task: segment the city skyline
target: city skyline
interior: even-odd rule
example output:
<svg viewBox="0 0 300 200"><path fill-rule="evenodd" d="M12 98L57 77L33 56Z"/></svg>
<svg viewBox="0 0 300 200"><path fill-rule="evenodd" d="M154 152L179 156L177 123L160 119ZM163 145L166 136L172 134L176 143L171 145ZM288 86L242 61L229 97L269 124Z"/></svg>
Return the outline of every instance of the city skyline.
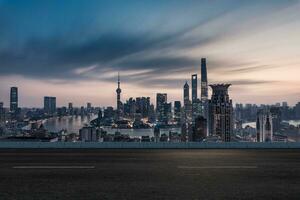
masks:
<svg viewBox="0 0 300 200"><path fill-rule="evenodd" d="M0 184L0 199L167 199L297 199L300 195L300 169L299 165L300 143L300 0L90 0L0 0L0 173L2 180Z"/></svg>
<svg viewBox="0 0 300 200"><path fill-rule="evenodd" d="M201 92L199 88L200 82L201 58L207 58L208 84L231 83L230 93L234 103L272 104L285 101L294 106L299 100L300 81L298 77L299 71L299 43L300 23L298 11L300 7L299 1L253 1L249 2L231 1L210 2L204 1L188 1L183 3L179 1L171 1L157 4L149 1L130 1L130 3L101 1L78 1L61 3L54 1L46 1L42 3L35 1L1 1L0 2L0 23L4 28L0 35L0 102L4 102L5 107L9 107L9 87L19 87L19 107L43 107L43 96L57 96L57 105L62 106L71 101L76 107L90 102L96 106L114 106L117 72L119 71L122 78L122 89L121 100L139 96L149 96L154 104L156 93L167 93L169 102L183 100L182 87L187 80L191 87L190 74L198 74L198 97ZM27 12L32 10L37 12ZM26 24L21 23L25 20Z"/></svg>
<svg viewBox="0 0 300 200"><path fill-rule="evenodd" d="M61 102L56 105L59 107L69 107L71 103L71 105L76 107L79 108L83 106L84 107L88 104L92 105L96 107L112 107L118 110L118 102L120 101L122 105L122 103L131 98L135 98L144 97L143 95L132 96L128 95L125 94L126 98L124 97L122 98L117 92L120 87L120 75L121 74L117 73L117 90L113 91L115 95L116 96L112 97L111 102L109 105L100 105L96 103L91 103L91 101L83 101L83 103L75 104L73 100L66 102ZM175 99L171 97L169 101L171 104L178 102L178 101L184 105L185 105L185 92L188 92L187 100L191 103L193 98L189 94L193 93L193 89L188 86L190 85L188 84L192 85L193 79L197 74L192 74L191 76L191 80L186 80L183 86L183 92L181 91L182 95L180 99ZM282 105L286 104L289 106L294 106L300 102L296 102L295 104L288 104L288 102L283 100L284 101L278 102L274 102L267 104L263 104L265 103L258 104L251 102L241 103L243 102L234 102L234 100L232 100L234 105L235 104L241 104L248 105L246 104L255 105L278 105L278 104ZM22 106L22 105L22 100L17 100L17 104L21 106L18 107L23 108L43 108L45 105L45 98L47 98L50 96L45 95L41 97L41 104L36 105L32 106ZM12 89L16 88L17 92L20 88L16 86L11 86L13 87L8 88L8 97L8 102L2 101L0 101L3 105L4 107L11 108L11 95ZM158 92L147 96L151 99L151 103L157 107L156 103L155 99L156 99L158 94L161 94L161 92ZM200 99L202 95L202 88L197 86L196 87L197 90L194 89L194 91L196 91L200 93L197 99ZM212 97L212 90L211 93L208 87L206 87L210 94L209 94L208 98ZM215 84L225 84L220 82ZM56 98L55 94L54 97L50 97L56 99ZM20 96L20 92L18 92L18 96ZM230 85L232 84L230 83L225 83ZM187 85L187 91L185 88ZM201 82L201 78L199 81ZM117 99L120 98L120 100ZM163 93L166 94L168 93Z"/></svg>

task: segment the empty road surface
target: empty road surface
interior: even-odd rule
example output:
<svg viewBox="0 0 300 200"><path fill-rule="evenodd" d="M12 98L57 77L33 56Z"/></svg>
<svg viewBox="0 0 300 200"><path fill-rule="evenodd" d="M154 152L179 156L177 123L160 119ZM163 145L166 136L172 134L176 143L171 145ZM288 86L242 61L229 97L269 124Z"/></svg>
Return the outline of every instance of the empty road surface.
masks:
<svg viewBox="0 0 300 200"><path fill-rule="evenodd" d="M194 150L112 149L0 149L0 199L86 199L148 199L152 200L157 199L279 199L300 199L300 150L222 150Z"/></svg>

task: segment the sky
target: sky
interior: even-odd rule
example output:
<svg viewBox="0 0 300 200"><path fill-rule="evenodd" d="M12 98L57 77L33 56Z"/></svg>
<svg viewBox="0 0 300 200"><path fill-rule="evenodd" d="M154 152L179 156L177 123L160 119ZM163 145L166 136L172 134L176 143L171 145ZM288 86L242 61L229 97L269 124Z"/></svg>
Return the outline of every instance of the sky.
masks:
<svg viewBox="0 0 300 200"><path fill-rule="evenodd" d="M209 84L224 83L232 83L229 93L234 102L264 104L270 104L285 101L292 105L300 100L300 1L296 0L254 0L250 1L242 0L163 0L159 1L147 0L42 0L0 0L0 100L8 107L10 87L15 86L19 87L19 106L38 107L43 106L43 96L57 96L57 105L62 106L72 101L75 107L91 102L95 106L116 106L116 97L117 75L120 71L122 93L121 97L124 102L128 97L150 96L154 104L156 93L168 93L168 101L183 100L183 86L186 81L190 82L191 74L197 73L200 78L200 59L206 57Z"/></svg>

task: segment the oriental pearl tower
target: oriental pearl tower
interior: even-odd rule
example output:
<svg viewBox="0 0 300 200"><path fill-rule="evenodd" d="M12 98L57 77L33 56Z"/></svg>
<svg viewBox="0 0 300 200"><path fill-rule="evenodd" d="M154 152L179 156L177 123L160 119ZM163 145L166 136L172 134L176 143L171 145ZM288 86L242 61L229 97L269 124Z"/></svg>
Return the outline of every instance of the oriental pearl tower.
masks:
<svg viewBox="0 0 300 200"><path fill-rule="evenodd" d="M121 113L121 103L122 105L120 98L121 93L120 82L120 76L118 72L118 88L116 89L117 97L117 118L120 119Z"/></svg>

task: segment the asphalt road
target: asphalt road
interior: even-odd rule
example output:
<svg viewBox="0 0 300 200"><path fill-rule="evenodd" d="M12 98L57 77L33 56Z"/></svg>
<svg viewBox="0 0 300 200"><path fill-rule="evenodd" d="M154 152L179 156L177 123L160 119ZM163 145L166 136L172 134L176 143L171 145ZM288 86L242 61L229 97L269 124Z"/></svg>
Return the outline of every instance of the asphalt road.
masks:
<svg viewBox="0 0 300 200"><path fill-rule="evenodd" d="M300 199L300 150L157 150L135 149L130 150L80 149L74 150L70 149L62 150L31 149L5 150L1 149L0 154L0 199L80 199L173 199L286 199Z"/></svg>

